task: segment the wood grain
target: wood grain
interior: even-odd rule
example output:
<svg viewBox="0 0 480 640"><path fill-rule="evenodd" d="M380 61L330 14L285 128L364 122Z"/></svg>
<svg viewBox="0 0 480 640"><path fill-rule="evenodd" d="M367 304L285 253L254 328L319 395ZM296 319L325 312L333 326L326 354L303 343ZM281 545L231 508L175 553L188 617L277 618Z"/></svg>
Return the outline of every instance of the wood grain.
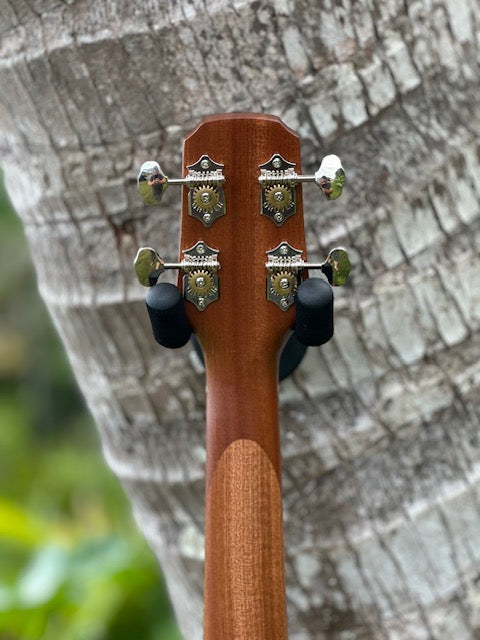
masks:
<svg viewBox="0 0 480 640"><path fill-rule="evenodd" d="M205 639L280 639L286 637L286 614L285 610L282 529L278 525L282 517L281 489L275 470L262 448L252 440L238 439L225 450L217 465L210 485L207 503L209 510L206 537L209 541L210 556L206 575L205 626Z"/></svg>

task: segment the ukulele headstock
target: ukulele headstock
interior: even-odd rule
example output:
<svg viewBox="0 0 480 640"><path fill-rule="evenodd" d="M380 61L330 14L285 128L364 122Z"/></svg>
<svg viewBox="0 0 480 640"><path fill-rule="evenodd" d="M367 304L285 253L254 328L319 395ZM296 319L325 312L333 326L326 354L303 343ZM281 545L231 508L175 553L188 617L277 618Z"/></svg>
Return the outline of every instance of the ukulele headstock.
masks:
<svg viewBox="0 0 480 640"><path fill-rule="evenodd" d="M140 248L135 261L135 268L140 284L150 287L147 303L156 340L167 346L183 346L192 332L196 334L206 358L232 353L234 358L246 358L250 367L262 356L276 358L289 330L293 329L302 344L323 344L333 335L333 296L331 285L342 285L348 276L350 265L346 251L341 248L333 249L323 263L307 263L301 187L302 182L314 182L328 200L339 197L345 181L345 175L338 156L326 155L315 175L301 175L299 137L273 115L228 114L206 118L184 140L183 160L184 174L180 179L168 179L157 162L149 161L142 166L139 176L139 189L145 204L157 204L169 185L180 185L183 190L179 257L176 262L167 263L151 247ZM162 271L171 268L179 269L178 286L179 295L169 303L163 304L165 284L155 284ZM308 269L320 269L326 277L307 280Z"/></svg>

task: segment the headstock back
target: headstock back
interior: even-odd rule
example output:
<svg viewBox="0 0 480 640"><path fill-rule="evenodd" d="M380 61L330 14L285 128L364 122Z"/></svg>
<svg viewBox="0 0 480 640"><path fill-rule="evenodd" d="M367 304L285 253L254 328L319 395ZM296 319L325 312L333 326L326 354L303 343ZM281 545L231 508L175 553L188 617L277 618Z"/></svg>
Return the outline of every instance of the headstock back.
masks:
<svg viewBox="0 0 480 640"><path fill-rule="evenodd" d="M188 320L202 347L207 364L211 357L234 358L239 366L241 361L250 368L258 358L276 358L286 334L296 320L293 306L285 312L266 298L266 270L267 252L286 240L300 250L305 252L305 237L301 193L297 193L296 214L289 217L281 228L260 212L259 165L265 163L277 152L300 167L300 146L298 137L274 116L242 114L231 114L207 118L184 140L183 167L195 164L202 157L207 155L216 163L223 165L225 180L222 197L226 212L210 226L205 227L202 221L189 215L189 194L184 189L180 243L180 256L200 241L218 251L218 298L203 310L197 309L194 304L186 304ZM183 278L195 282L195 275L179 275L179 286Z"/></svg>

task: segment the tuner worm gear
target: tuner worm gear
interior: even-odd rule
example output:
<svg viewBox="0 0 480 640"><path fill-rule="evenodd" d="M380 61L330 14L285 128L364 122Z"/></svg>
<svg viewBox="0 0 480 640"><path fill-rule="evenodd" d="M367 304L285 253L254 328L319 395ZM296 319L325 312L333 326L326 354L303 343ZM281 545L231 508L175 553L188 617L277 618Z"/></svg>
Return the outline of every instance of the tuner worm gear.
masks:
<svg viewBox="0 0 480 640"><path fill-rule="evenodd" d="M204 269L196 269L188 274L187 287L189 293L197 297L205 298L214 293L215 287L215 282L211 273Z"/></svg>
<svg viewBox="0 0 480 640"><path fill-rule="evenodd" d="M271 292L276 295L281 296L288 296L294 293L296 288L297 280L296 276L292 272L286 271L282 271L271 276L270 282Z"/></svg>
<svg viewBox="0 0 480 640"><path fill-rule="evenodd" d="M271 211L284 211L292 205L293 199L291 189L287 186L279 184L275 184L265 189L265 206Z"/></svg>
<svg viewBox="0 0 480 640"><path fill-rule="evenodd" d="M220 197L218 191L213 187L206 185L204 185L194 188L192 196L192 206L195 211L201 213L213 213L220 207Z"/></svg>

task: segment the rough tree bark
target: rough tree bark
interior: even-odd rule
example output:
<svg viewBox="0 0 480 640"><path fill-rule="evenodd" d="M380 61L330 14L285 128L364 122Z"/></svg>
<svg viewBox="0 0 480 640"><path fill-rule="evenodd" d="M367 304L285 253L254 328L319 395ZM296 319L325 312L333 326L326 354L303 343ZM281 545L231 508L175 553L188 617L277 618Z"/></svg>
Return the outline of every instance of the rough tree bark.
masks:
<svg viewBox="0 0 480 640"><path fill-rule="evenodd" d="M183 635L190 640L201 638L204 427L204 377L191 361L191 347L173 353L156 347L151 337L140 289L130 266L138 244L152 244L168 257L177 255L179 194L171 188L163 208L145 211L136 195L135 175L142 160L157 157L172 176L180 174L181 138L206 114L236 110L276 113L303 136L303 170L312 171L326 151L338 153L346 165L348 186L338 202L321 205L312 189L305 189L309 254L320 259L334 243L349 246L354 260L350 287L336 295L336 338L324 348L313 349L292 379L281 384L286 550L290 639L472 639L480 635L480 499L479 492L480 274L479 49L480 5L474 0L369 0L178 1L8 0L0 4L0 149L8 191L25 225L42 293L69 354L73 368L100 430L106 458L128 492L139 525L163 566Z"/></svg>

